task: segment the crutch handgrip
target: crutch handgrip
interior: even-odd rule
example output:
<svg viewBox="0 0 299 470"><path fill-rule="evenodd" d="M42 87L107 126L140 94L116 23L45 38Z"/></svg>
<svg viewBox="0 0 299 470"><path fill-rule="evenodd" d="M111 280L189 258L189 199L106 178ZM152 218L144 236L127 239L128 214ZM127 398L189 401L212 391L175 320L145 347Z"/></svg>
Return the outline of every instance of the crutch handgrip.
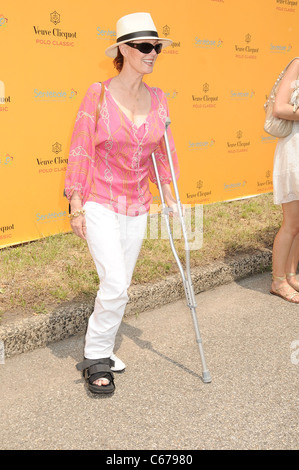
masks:
<svg viewBox="0 0 299 470"><path fill-rule="evenodd" d="M169 117L166 117L165 124L165 126L166 132L168 127L171 123L171 121Z"/></svg>
<svg viewBox="0 0 299 470"><path fill-rule="evenodd" d="M173 208L169 207L165 207L162 211L163 214L167 214L168 216L168 214L173 212Z"/></svg>

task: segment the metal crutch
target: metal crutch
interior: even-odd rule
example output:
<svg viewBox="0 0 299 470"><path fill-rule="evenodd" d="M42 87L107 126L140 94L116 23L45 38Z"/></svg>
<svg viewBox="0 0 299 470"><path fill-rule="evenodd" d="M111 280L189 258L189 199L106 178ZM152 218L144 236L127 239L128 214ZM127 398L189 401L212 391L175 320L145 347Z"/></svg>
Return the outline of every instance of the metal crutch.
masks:
<svg viewBox="0 0 299 470"><path fill-rule="evenodd" d="M174 243L169 218L169 213L170 209L166 205L163 193L155 156L152 152L152 158L154 169L156 175L157 183L162 205L162 214L165 220L171 247L174 257L178 265L183 282L187 303L187 304L191 311L196 337L196 341L198 345L203 368L203 372L202 376L203 382L207 383L211 382L211 377L206 365L201 337L197 318L195 297L191 278L190 265L190 251L188 241L186 228L182 210L178 188L176 181L175 173L167 134L167 129L171 122L169 118L166 118L164 137L174 190L178 208L178 212L183 235L185 243L186 260L186 274L177 253Z"/></svg>

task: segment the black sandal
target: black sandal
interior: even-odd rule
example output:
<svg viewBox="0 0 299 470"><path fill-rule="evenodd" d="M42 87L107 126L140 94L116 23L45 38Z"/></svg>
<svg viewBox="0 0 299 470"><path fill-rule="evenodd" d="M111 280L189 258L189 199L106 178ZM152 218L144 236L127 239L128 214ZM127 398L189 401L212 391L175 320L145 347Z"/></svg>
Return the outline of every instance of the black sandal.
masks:
<svg viewBox="0 0 299 470"><path fill-rule="evenodd" d="M78 370L83 372L83 377L84 377L89 390L93 393L100 394L111 394L115 391L114 379L114 375L110 367L114 365L114 361L109 358L103 358L94 360L86 359L82 362L76 365L76 367ZM109 384L100 386L93 383L95 381L101 378L109 380Z"/></svg>

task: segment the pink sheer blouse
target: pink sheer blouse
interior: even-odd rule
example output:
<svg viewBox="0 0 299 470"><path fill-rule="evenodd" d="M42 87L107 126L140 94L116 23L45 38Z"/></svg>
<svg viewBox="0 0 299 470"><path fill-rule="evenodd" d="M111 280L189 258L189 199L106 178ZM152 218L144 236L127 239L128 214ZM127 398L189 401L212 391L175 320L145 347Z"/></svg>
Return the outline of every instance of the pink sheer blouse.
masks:
<svg viewBox="0 0 299 470"><path fill-rule="evenodd" d="M65 193L69 201L73 192L77 191L81 197L83 202L92 201L105 205L112 210L133 216L148 212L152 198L149 187L149 179L156 184L151 154L155 152L161 183L171 183L171 175L164 140L165 122L168 112L167 100L162 90L145 85L151 94L151 110L144 123L139 128L123 113L108 90L110 79L102 84L96 82L90 86L82 102L77 115L71 142L68 163L65 180ZM177 156L171 130L167 129L176 177L180 176ZM98 121L96 126L97 108L101 92L101 86L105 87L103 100L100 108Z"/></svg>

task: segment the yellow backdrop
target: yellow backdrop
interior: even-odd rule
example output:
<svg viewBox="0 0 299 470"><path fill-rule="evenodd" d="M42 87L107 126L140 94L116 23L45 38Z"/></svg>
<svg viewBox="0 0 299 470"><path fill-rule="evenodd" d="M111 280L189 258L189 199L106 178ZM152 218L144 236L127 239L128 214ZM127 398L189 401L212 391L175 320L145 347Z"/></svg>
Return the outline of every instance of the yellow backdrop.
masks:
<svg viewBox="0 0 299 470"><path fill-rule="evenodd" d="M0 247L40 238L52 234L69 231L68 204L63 196L64 176L67 163L69 143L78 107L89 85L94 82L104 80L115 74L111 60L105 56L104 50L115 41L115 25L118 18L129 13L146 10L151 13L160 35L173 39L174 43L160 55L153 74L146 77L147 83L162 88L168 99L174 136L179 157L181 172L179 187L182 202L187 204L208 204L272 191L272 166L276 140L263 132L264 113L263 106L267 95L279 73L293 57L299 55L298 21L299 17L298 0L256 0L241 2L237 0L188 0L178 3L168 0L153 0L144 9L137 0L114 0L112 9L109 3L96 0L72 1L3 0L0 13L0 124L1 134L0 157Z"/></svg>

